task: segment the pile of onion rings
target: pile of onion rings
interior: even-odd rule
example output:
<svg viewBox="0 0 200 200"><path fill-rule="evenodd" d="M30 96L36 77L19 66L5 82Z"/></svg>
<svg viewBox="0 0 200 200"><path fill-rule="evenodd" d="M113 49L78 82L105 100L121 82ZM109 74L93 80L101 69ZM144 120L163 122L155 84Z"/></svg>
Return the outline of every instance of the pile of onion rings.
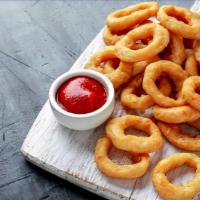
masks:
<svg viewBox="0 0 200 200"><path fill-rule="evenodd" d="M130 179L140 177L146 173L150 164L150 157L149 153L156 151L162 146L163 142L161 134L173 145L179 149L183 149L187 151L200 151L200 138L182 130L180 125L185 123L200 130L200 37L200 14L191 11L185 8L170 5L166 5L159 7L156 2L143 2L114 12L108 15L103 34L103 39L105 46L102 50L95 52L88 61L85 67L102 73L109 78L112 82L120 101L127 113L122 116L118 116L108 121L105 128L105 134L97 142L95 150L95 159L98 167L105 175L117 178L123 178ZM196 155L184 153L186 154L176 154L159 163L155 168L153 175L153 181L155 188L164 199L171 200L191 199L198 192L200 192L200 160ZM170 169L183 165L181 164L186 163L197 169L194 179L183 186L179 187L169 183L164 174ZM136 163L128 164L117 164L109 158L109 152L112 147L128 152ZM148 137L139 137L135 135L126 134L126 129L131 127L147 133ZM187 194L187 187L191 187L189 192ZM142 117L134 114L143 115ZM198 182L198 186L194 185Z"/></svg>

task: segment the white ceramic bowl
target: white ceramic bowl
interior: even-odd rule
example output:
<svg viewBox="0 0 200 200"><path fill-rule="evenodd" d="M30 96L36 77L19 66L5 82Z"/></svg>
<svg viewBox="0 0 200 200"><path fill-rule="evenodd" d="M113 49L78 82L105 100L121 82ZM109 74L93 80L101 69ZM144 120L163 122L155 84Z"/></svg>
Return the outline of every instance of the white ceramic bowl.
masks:
<svg viewBox="0 0 200 200"><path fill-rule="evenodd" d="M108 119L112 112L114 108L114 89L112 84L110 80L106 77L98 72L84 69L85 70L70 71L63 74L56 79L52 84L49 91L49 101L54 115L58 122L64 126L75 130L87 130L95 128L100 125ZM69 79L78 76L85 76L93 78L98 81L105 87L107 94L107 99L104 105L97 110L93 112L85 114L76 114L68 112L60 107L57 102L56 99L56 93L58 89L62 84L63 83Z"/></svg>

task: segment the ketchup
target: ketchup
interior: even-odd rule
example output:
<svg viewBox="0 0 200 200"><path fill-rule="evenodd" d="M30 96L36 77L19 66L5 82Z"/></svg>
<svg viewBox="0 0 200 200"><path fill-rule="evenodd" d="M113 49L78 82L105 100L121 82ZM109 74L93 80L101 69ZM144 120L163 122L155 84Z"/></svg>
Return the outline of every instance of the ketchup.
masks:
<svg viewBox="0 0 200 200"><path fill-rule="evenodd" d="M107 98L107 94L105 89L101 83L94 79L86 76L78 76L70 79L63 83L59 88L57 92L57 101L60 106L67 111L72 113L79 114L83 114L92 112L98 109L105 104Z"/></svg>

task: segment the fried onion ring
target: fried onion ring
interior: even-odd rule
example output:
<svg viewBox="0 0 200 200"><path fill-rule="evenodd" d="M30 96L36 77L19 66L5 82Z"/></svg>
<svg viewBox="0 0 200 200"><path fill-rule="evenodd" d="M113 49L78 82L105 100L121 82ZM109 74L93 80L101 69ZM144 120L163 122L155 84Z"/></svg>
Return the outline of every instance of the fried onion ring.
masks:
<svg viewBox="0 0 200 200"><path fill-rule="evenodd" d="M200 76L192 76L188 78L184 81L182 91L183 98L193 107L200 111L200 93L199 95L196 91L196 89L200 88Z"/></svg>
<svg viewBox="0 0 200 200"><path fill-rule="evenodd" d="M113 31L123 31L138 24L140 24L142 23L151 17L156 15L158 10L158 4L155 2L143 2L145 3L141 3L124 8L125 9L118 10L112 13L107 16L107 24L110 30Z"/></svg>
<svg viewBox="0 0 200 200"><path fill-rule="evenodd" d="M183 82L187 77L187 73L178 65L170 61L162 60L158 61L150 64L146 69L144 75L143 83L143 87L146 93L150 95L158 105L165 107L169 107L180 106L185 104L185 100L183 99L181 95L180 94L176 100L170 97L168 97L162 94L159 90L155 83L155 82L163 72L169 75L174 81L176 86L176 90L178 91L181 89Z"/></svg>
<svg viewBox="0 0 200 200"><path fill-rule="evenodd" d="M142 85L143 75L139 74L140 75L135 76L126 86L122 91L121 96L121 101L124 106L126 106L131 109L138 109L143 111L148 108L154 105L154 101L152 97L151 96L146 94L141 94L143 95L139 96L136 94L138 89L143 86ZM158 87L160 88L160 91L166 95L169 95L171 91L171 87L169 83L166 78L161 78L159 81Z"/></svg>
<svg viewBox="0 0 200 200"><path fill-rule="evenodd" d="M153 184L156 190L159 194L164 200L192 200L195 195L199 192L200 192L200 159L197 155L190 153L177 153L160 161L153 170L152 179ZM196 170L195 174L193 178L182 185L177 185L170 183L168 179L165 174L170 170L181 166L185 164L188 165L195 169Z"/></svg>
<svg viewBox="0 0 200 200"><path fill-rule="evenodd" d="M170 33L170 41L166 49L164 49L164 51L159 54L162 58L162 54L164 54L163 57L163 59L172 61L180 65L182 64L186 57L185 54L183 39L183 38L171 32ZM171 53L166 53L166 50L167 52L169 48L170 52Z"/></svg>
<svg viewBox="0 0 200 200"><path fill-rule="evenodd" d="M114 163L108 156L110 150L112 146L111 140L107 137L103 135L97 142L95 149L95 160L99 169L105 174L108 176L115 178L120 178L131 179L143 176L147 170L150 164L150 158L148 154L132 154L133 160L135 160L135 157L139 158L139 162L138 163L128 164L122 165Z"/></svg>
<svg viewBox="0 0 200 200"><path fill-rule="evenodd" d="M114 88L118 88L120 85L124 83L130 78L132 70L132 63L129 63L121 62L116 55L114 46L109 46L97 52L93 55L85 66L85 68L94 70L104 74L110 79L113 84ZM105 73L107 72L103 70L107 70L109 69L105 67L105 69L104 68L103 64L109 64L106 62L110 60L112 61L114 59L119 61L119 65L115 68L113 66L113 70L110 69L110 73ZM109 65L111 69L112 67L112 63L114 62L111 62Z"/></svg>
<svg viewBox="0 0 200 200"><path fill-rule="evenodd" d="M177 147L188 151L200 151L200 135L192 136L188 133L183 132L179 126L177 125L167 124L159 122L157 124L160 129L162 134L168 139L168 141Z"/></svg>
<svg viewBox="0 0 200 200"><path fill-rule="evenodd" d="M127 62L135 62L144 60L148 60L147 59L155 56L159 53L168 45L169 41L169 35L168 30L158 24L154 23L149 23L140 26L134 29L127 33L127 35L122 38L116 45L116 52L119 58L124 61ZM146 39L150 37L153 37L152 41L145 47L141 49L134 50L132 48L136 42L136 41Z"/></svg>
<svg viewBox="0 0 200 200"><path fill-rule="evenodd" d="M164 5L166 6L161 6L158 12L157 17L161 24L169 30L185 38L200 40L200 16L196 13L194 13L189 10L188 9L170 5Z"/></svg>
<svg viewBox="0 0 200 200"><path fill-rule="evenodd" d="M126 115L121 117L113 119L108 122L106 126L106 133L107 135L111 140L114 146L119 149L135 153L147 153L152 152L159 148L160 148L163 143L163 141L159 130L157 126L150 119L133 115ZM125 129L130 128L128 127L132 127L145 132L151 136L147 137L142 136L140 137L132 135L125 135Z"/></svg>
<svg viewBox="0 0 200 200"><path fill-rule="evenodd" d="M169 108L165 108L157 106L153 106L153 108L152 113L155 118L161 121L168 123L177 124L181 123L190 122L197 120L199 117L200 119L200 112L188 105L184 105L186 106L173 107Z"/></svg>

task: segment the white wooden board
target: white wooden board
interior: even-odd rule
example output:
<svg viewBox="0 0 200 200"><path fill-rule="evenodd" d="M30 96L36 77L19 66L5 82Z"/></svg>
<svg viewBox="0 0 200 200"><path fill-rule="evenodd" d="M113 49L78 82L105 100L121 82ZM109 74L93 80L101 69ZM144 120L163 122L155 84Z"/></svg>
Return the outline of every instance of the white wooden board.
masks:
<svg viewBox="0 0 200 200"><path fill-rule="evenodd" d="M141 178L133 180L124 180L114 179L104 176L97 168L94 159L94 148L97 140L103 132L103 125L94 130L79 132L81 131L76 131L65 128L59 125L52 114L48 101L47 101L31 128L22 146L21 150L26 159L47 171L71 182L108 199L141 200L158 200L160 199L158 195L154 190L151 180L151 172L156 163L161 159L178 151L167 142L165 144L160 150L152 154L152 160L150 168L146 174ZM71 71L82 68L93 52L103 47L102 34L102 30L82 54L72 67ZM168 175L169 179L172 180L178 177L180 178L175 180L176 183L182 182L190 177L191 177L191 169L183 166L181 169L177 169ZM126 113L118 103L112 116L120 116ZM118 152L113 153L113 159L121 159L123 163L126 159L126 156ZM194 10L198 10L200 7L200 2L196 1L192 8ZM200 199L200 196L196 195L195 200Z"/></svg>

